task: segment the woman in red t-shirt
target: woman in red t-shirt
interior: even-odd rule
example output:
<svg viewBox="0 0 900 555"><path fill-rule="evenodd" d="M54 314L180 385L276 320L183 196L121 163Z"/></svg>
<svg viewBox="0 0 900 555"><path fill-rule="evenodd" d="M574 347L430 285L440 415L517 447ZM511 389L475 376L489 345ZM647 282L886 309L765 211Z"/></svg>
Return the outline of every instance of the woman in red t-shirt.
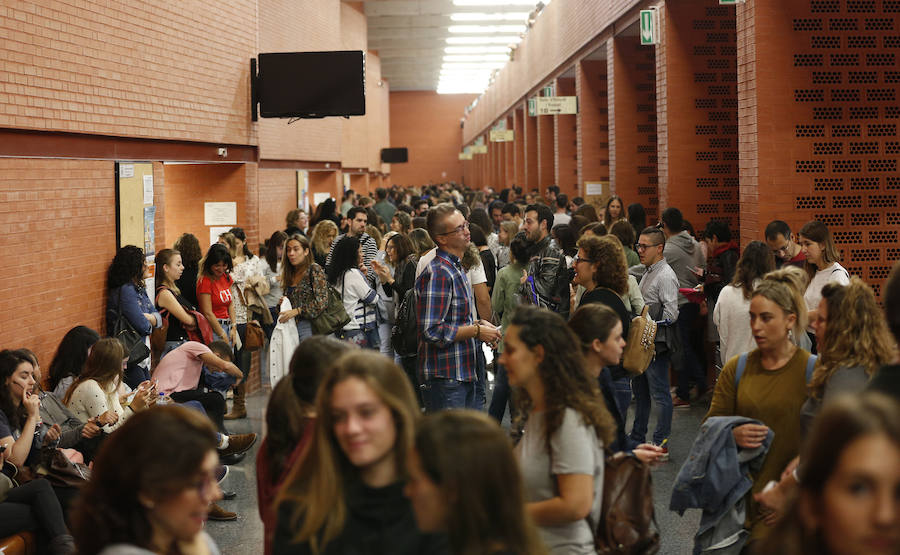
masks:
<svg viewBox="0 0 900 555"><path fill-rule="evenodd" d="M197 296L200 310L207 319L218 339L225 340L234 345L237 335L237 328L233 326L234 316L234 309L232 304L231 285L233 281L229 274L233 267L232 259L226 247L220 244L212 244L201 263L200 277L197 284Z"/></svg>

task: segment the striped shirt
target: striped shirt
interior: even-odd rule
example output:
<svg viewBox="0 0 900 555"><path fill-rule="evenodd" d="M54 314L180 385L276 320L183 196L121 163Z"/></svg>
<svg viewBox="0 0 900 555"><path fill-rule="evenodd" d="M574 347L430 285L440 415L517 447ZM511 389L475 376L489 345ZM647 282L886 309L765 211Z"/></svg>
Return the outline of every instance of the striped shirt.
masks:
<svg viewBox="0 0 900 555"><path fill-rule="evenodd" d="M444 378L467 382L476 381L476 342L474 338L456 342L457 332L461 326L474 324L474 297L465 272L458 257L439 248L434 259L415 281L419 337L417 364L420 379Z"/></svg>
<svg viewBox="0 0 900 555"><path fill-rule="evenodd" d="M659 321L667 321L672 324L677 320L679 312L678 305L678 294L679 282L675 273L664 258L663 259L646 268L647 269L640 281L640 290L645 302L649 307L649 315Z"/></svg>
<svg viewBox="0 0 900 555"><path fill-rule="evenodd" d="M363 250L363 263L366 268L370 268L371 261L377 256L378 248L373 237L364 232L357 237ZM333 241L326 259L326 269L330 267L333 253L336 246L340 240L344 238L347 234L339 234ZM376 287L376 276L374 271L369 271L366 280L373 289Z"/></svg>

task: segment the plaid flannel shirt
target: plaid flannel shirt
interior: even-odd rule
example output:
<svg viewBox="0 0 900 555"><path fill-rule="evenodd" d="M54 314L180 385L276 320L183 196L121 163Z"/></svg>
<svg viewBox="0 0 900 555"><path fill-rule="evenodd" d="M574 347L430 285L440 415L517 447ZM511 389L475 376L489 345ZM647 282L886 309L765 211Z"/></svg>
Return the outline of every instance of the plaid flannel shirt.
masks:
<svg viewBox="0 0 900 555"><path fill-rule="evenodd" d="M467 382L476 381L476 340L472 338L462 341L455 341L460 326L474 324L473 306L475 300L459 258L438 248L435 258L415 282L418 324L418 375L423 381L432 378L446 378Z"/></svg>

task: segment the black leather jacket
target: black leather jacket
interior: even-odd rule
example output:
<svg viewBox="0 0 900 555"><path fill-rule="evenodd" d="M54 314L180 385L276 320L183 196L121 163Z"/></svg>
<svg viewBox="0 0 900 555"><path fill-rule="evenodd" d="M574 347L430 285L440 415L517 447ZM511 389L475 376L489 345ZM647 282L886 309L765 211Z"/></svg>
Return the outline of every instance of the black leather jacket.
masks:
<svg viewBox="0 0 900 555"><path fill-rule="evenodd" d="M532 256L526 267L529 278L523 286L521 294L532 303L552 310L567 319L569 312L569 274L564 253L552 243L551 238L547 236L532 247Z"/></svg>

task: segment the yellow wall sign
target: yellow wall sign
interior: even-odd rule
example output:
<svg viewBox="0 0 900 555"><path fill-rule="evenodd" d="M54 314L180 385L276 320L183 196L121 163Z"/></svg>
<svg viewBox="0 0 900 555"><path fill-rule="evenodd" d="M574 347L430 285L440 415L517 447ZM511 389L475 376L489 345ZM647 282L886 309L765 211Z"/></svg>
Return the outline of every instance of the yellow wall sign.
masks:
<svg viewBox="0 0 900 555"><path fill-rule="evenodd" d="M474 154L486 154L487 152L487 145L473 145L470 151Z"/></svg>
<svg viewBox="0 0 900 555"><path fill-rule="evenodd" d="M474 155L470 152L460 152L458 158L460 160L472 160Z"/></svg>
<svg viewBox="0 0 900 555"><path fill-rule="evenodd" d="M490 142L512 142L514 139L514 130L490 130Z"/></svg>

